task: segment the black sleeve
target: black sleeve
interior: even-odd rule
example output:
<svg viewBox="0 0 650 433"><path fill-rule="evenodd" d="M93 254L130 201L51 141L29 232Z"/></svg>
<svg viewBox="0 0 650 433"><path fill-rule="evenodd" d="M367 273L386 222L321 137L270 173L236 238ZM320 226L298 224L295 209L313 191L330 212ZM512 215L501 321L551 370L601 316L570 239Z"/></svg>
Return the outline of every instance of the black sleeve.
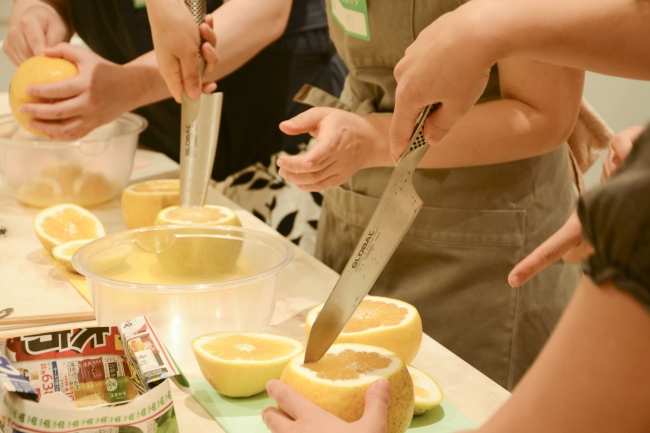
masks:
<svg viewBox="0 0 650 433"><path fill-rule="evenodd" d="M620 171L598 187L585 193L581 198L578 207L578 212L583 228L583 236L593 245L595 252L585 264L585 271L597 284L609 279L619 288L630 293L640 301L646 308L650 309L650 124L645 132L637 139L631 152Z"/></svg>

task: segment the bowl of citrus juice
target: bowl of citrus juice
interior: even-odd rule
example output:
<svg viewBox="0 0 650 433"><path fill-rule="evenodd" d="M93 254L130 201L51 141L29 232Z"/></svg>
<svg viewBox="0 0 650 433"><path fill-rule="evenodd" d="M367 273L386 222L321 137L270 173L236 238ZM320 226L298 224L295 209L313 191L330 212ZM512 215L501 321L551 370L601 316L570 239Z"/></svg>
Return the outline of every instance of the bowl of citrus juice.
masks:
<svg viewBox="0 0 650 433"><path fill-rule="evenodd" d="M183 370L197 373L198 369L191 347L192 340L208 332L225 331L263 331L268 327L274 310L280 270L293 259L293 246L283 238L252 229L233 226L156 226L116 233L90 242L79 249L72 258L73 268L86 277L99 326L112 326L143 314L147 316Z"/></svg>

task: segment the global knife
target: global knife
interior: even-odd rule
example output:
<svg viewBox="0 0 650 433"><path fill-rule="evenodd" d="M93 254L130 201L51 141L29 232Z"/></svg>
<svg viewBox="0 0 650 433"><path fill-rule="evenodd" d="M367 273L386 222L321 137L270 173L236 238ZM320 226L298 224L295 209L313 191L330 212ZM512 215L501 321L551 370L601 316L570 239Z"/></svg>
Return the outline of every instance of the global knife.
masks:
<svg viewBox="0 0 650 433"><path fill-rule="evenodd" d="M184 206L203 206L215 159L220 122L223 93L203 94L199 99L193 100L183 91L181 109L180 171L180 203ZM197 24L202 23L206 13L206 0L184 0ZM200 72L202 76L205 65L204 60L200 56Z"/></svg>
<svg viewBox="0 0 650 433"><path fill-rule="evenodd" d="M426 141L423 134L424 124L427 118L440 104L434 104L427 107L420 113L408 146L401 156L392 172L387 186L372 217L347 263L338 281L315 321L309 336L305 353L305 363L315 362L322 358L341 332L377 279L419 212L423 204L412 184L413 172L430 146Z"/></svg>

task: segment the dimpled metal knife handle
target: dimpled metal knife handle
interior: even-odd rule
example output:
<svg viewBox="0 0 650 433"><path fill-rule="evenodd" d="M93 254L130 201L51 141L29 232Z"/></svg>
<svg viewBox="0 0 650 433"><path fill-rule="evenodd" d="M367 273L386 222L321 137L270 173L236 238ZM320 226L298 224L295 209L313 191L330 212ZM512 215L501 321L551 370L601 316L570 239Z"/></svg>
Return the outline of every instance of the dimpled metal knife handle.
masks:
<svg viewBox="0 0 650 433"><path fill-rule="evenodd" d="M194 19L198 26L202 23L206 14L206 0L185 0L185 4L189 9L194 18ZM205 63L200 53L200 49L199 48L200 65L200 69L201 75L203 74Z"/></svg>

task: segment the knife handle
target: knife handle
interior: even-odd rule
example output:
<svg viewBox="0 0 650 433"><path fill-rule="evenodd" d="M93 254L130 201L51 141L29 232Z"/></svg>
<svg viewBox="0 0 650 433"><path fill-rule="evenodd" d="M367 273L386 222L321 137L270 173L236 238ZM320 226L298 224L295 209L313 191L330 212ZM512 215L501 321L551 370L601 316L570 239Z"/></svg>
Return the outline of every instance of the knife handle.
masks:
<svg viewBox="0 0 650 433"><path fill-rule="evenodd" d="M188 8L193 16L197 26L202 23L206 14L206 0L185 0L185 3ZM202 77L205 67L205 62L201 54L201 51L199 47L200 69L200 73Z"/></svg>
<svg viewBox="0 0 650 433"><path fill-rule="evenodd" d="M407 147L401 156L397 164L404 158L418 149L428 144L424 136L424 126L427 118L431 114L442 104L436 103L428 106L423 109L417 119L411 138Z"/></svg>
<svg viewBox="0 0 650 433"><path fill-rule="evenodd" d="M185 0L185 3L190 10L194 18L197 25L201 24L206 14L206 0Z"/></svg>

